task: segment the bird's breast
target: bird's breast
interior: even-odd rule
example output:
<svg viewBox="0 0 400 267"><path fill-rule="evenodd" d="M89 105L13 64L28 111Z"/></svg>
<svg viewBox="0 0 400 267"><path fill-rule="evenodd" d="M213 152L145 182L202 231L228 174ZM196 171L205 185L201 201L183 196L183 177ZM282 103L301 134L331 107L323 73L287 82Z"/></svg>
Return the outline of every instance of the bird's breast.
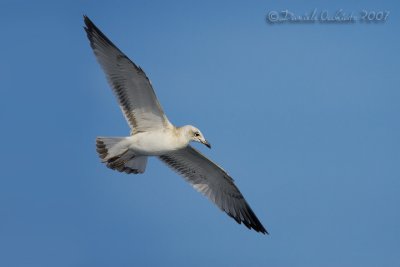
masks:
<svg viewBox="0 0 400 267"><path fill-rule="evenodd" d="M154 131L152 132L148 132L138 133L130 137L130 144L129 148L134 151L136 155L158 156L186 147L189 143L176 135L171 131Z"/></svg>

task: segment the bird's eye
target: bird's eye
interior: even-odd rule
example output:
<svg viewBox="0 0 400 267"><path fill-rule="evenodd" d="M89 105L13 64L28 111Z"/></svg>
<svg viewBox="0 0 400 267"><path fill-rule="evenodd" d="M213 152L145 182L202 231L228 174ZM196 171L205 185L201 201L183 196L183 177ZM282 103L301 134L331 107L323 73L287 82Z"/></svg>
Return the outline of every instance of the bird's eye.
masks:
<svg viewBox="0 0 400 267"><path fill-rule="evenodd" d="M200 135L197 131L195 134L196 137L199 137Z"/></svg>

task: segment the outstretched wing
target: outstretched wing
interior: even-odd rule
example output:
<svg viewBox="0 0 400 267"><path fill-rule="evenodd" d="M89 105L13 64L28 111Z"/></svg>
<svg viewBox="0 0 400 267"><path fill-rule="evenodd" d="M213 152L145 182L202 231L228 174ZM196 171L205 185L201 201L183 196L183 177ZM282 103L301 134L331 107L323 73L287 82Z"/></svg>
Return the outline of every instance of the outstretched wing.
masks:
<svg viewBox="0 0 400 267"><path fill-rule="evenodd" d="M230 216L236 220L239 224L242 223L250 229L263 233L268 233L256 216L235 184L233 180L224 170L189 145L186 148L160 156L159 158L173 169L180 174L197 190L206 196Z"/></svg>
<svg viewBox="0 0 400 267"><path fill-rule="evenodd" d="M141 68L134 63L105 36L94 24L87 16L84 16L85 30L91 46L97 59L105 73L108 81L117 97L120 106L133 132L139 132L153 130L171 126L158 101L149 79Z"/></svg>

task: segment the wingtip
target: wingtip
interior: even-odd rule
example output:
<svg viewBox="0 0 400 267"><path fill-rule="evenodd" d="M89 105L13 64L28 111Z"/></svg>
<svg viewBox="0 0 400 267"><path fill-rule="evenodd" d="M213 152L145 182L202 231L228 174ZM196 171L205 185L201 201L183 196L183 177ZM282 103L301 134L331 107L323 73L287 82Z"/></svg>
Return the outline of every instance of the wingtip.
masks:
<svg viewBox="0 0 400 267"><path fill-rule="evenodd" d="M269 235L269 233L264 227L258 219L253 212L251 212L253 216L249 217L252 218L248 221L236 216L227 211L225 211L227 215L228 215L235 220L238 224L242 224L248 228L249 230L253 230L258 233L264 234L265 235Z"/></svg>
<svg viewBox="0 0 400 267"><path fill-rule="evenodd" d="M89 32L91 28L93 28L94 23L93 25L93 23L85 13L83 16L84 23L85 25L83 27L85 31L88 35L89 38Z"/></svg>
<svg viewBox="0 0 400 267"><path fill-rule="evenodd" d="M262 226L261 225L262 229L259 230L261 231L257 231L265 235L269 235L269 232Z"/></svg>
<svg viewBox="0 0 400 267"><path fill-rule="evenodd" d="M99 34L104 35L101 32L92 21L85 13L83 16L83 19L85 24L84 28L87 33L94 32L99 32Z"/></svg>
<svg viewBox="0 0 400 267"><path fill-rule="evenodd" d="M257 219L256 221L252 226L252 227L254 230L263 234L269 235L269 233L264 227L261 223L257 218L258 217L254 217Z"/></svg>
<svg viewBox="0 0 400 267"><path fill-rule="evenodd" d="M85 14L83 16L84 22L88 27L88 24L93 24L89 17Z"/></svg>
<svg viewBox="0 0 400 267"><path fill-rule="evenodd" d="M242 211L240 211L241 215L238 216L238 210L236 216L235 215L230 212L232 211L224 210L224 211L239 224L243 224L245 226L250 230L255 230L253 231L266 235L264 234L269 235L269 233L262 224L248 204L246 203L245 209Z"/></svg>
<svg viewBox="0 0 400 267"><path fill-rule="evenodd" d="M264 228L262 224L258 224L260 225L254 225L250 227L257 232L258 232L265 235L269 235L269 232Z"/></svg>

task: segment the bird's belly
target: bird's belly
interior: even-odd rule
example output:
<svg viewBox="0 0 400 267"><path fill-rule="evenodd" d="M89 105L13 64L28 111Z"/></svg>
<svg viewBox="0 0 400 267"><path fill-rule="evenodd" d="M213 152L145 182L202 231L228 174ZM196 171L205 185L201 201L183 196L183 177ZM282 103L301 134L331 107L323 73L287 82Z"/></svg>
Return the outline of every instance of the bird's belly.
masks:
<svg viewBox="0 0 400 267"><path fill-rule="evenodd" d="M183 148L187 145L180 142L176 139L171 136L166 134L162 132L148 132L144 133L139 133L134 135L130 137L130 144L129 149L133 150L137 155L157 156L165 154L169 152Z"/></svg>

